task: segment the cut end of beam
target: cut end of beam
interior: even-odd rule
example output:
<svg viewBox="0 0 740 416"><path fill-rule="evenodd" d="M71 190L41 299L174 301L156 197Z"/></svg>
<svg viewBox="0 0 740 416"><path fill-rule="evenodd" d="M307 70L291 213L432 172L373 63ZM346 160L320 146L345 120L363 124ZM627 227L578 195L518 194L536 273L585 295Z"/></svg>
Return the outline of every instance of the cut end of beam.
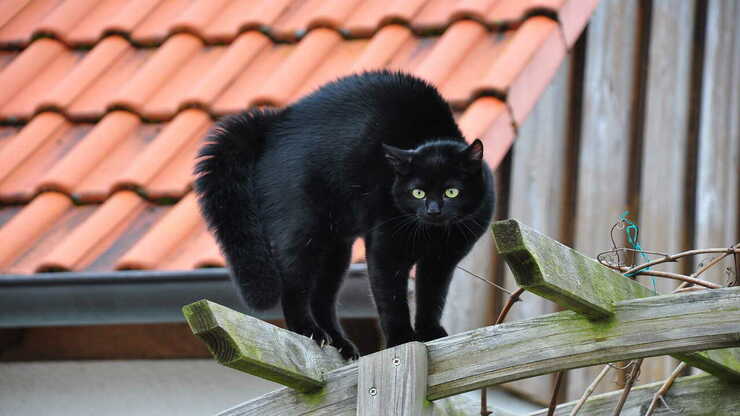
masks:
<svg viewBox="0 0 740 416"><path fill-rule="evenodd" d="M617 273L594 260L536 231L514 219L495 222L492 226L493 233L497 248L512 271L517 282L520 286L561 306L582 314L592 319L609 318L613 313L613 304L618 301L650 296L655 294L640 284Z"/></svg>
<svg viewBox="0 0 740 416"><path fill-rule="evenodd" d="M320 389L324 384L324 373L347 364L336 349L330 346L320 347L313 340L308 338L206 300L202 300L183 307L183 313L193 333L205 342L215 359L223 365L269 380L282 384L301 392L311 392Z"/></svg>

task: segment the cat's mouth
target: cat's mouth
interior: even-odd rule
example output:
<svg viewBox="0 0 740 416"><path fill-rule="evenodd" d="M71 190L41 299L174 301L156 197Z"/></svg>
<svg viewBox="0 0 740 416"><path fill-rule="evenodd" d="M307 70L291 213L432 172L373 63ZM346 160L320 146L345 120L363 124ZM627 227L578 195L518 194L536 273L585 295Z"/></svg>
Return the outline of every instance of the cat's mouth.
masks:
<svg viewBox="0 0 740 416"><path fill-rule="evenodd" d="M435 215L422 215L418 217L422 223L430 225L448 225L451 219L445 216Z"/></svg>

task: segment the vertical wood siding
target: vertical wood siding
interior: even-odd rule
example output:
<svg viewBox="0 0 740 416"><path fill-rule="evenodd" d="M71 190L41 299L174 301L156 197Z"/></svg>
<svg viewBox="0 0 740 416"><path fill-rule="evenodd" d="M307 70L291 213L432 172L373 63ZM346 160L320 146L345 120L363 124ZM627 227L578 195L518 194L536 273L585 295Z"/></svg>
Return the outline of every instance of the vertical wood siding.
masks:
<svg viewBox="0 0 740 416"><path fill-rule="evenodd" d="M609 229L627 209L640 228L640 239L643 249L670 252L702 247L726 247L740 241L740 26L740 4L734 0L686 1L661 0L602 0L584 35L585 49L582 56L572 53L520 131L512 152L510 175L504 194L508 195L507 214L591 256L611 248ZM658 357L644 361L638 385L664 379L671 372L676 360ZM542 377L505 386L540 401L548 401L554 378ZM601 367L570 371L566 379L566 399L578 399ZM554 307L536 296L528 296L512 310L508 320L516 320L554 311ZM666 271L689 272L708 257L659 267ZM598 391L620 389L624 376L612 371ZM516 287L508 270L501 270L493 276L508 288ZM677 284L658 278L655 285L660 293L670 292ZM725 285L727 275L719 268L706 278ZM624 232L618 232L617 245L625 246ZM652 289L651 279L640 276L639 281Z"/></svg>

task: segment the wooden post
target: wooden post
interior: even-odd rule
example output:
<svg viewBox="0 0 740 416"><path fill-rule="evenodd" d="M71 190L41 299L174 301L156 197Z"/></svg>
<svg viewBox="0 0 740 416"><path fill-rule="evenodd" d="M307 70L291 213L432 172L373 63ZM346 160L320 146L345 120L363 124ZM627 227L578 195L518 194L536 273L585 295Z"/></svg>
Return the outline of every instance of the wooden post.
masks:
<svg viewBox="0 0 740 416"><path fill-rule="evenodd" d="M357 416L411 416L432 415L432 408L431 403L426 402L427 372L427 353L425 345L419 342L411 342L362 357L359 361L359 371L357 401Z"/></svg>
<svg viewBox="0 0 740 416"><path fill-rule="evenodd" d="M565 307L592 318L607 318L613 315L616 302L631 299L657 295L653 291L586 256L548 237L513 219L493 223L493 231L497 247L514 274L520 286ZM740 348L693 353L672 354L672 356L689 364L727 380L740 381Z"/></svg>

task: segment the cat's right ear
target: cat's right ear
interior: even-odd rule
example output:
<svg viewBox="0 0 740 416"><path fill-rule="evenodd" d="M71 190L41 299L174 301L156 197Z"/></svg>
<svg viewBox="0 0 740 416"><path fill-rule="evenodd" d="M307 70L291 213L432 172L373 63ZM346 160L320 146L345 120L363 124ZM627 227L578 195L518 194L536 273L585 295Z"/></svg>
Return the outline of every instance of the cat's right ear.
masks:
<svg viewBox="0 0 740 416"><path fill-rule="evenodd" d="M383 148L386 160L387 160L397 173L403 175L408 173L410 169L410 165L414 152L411 150L404 150L390 145L382 144Z"/></svg>

